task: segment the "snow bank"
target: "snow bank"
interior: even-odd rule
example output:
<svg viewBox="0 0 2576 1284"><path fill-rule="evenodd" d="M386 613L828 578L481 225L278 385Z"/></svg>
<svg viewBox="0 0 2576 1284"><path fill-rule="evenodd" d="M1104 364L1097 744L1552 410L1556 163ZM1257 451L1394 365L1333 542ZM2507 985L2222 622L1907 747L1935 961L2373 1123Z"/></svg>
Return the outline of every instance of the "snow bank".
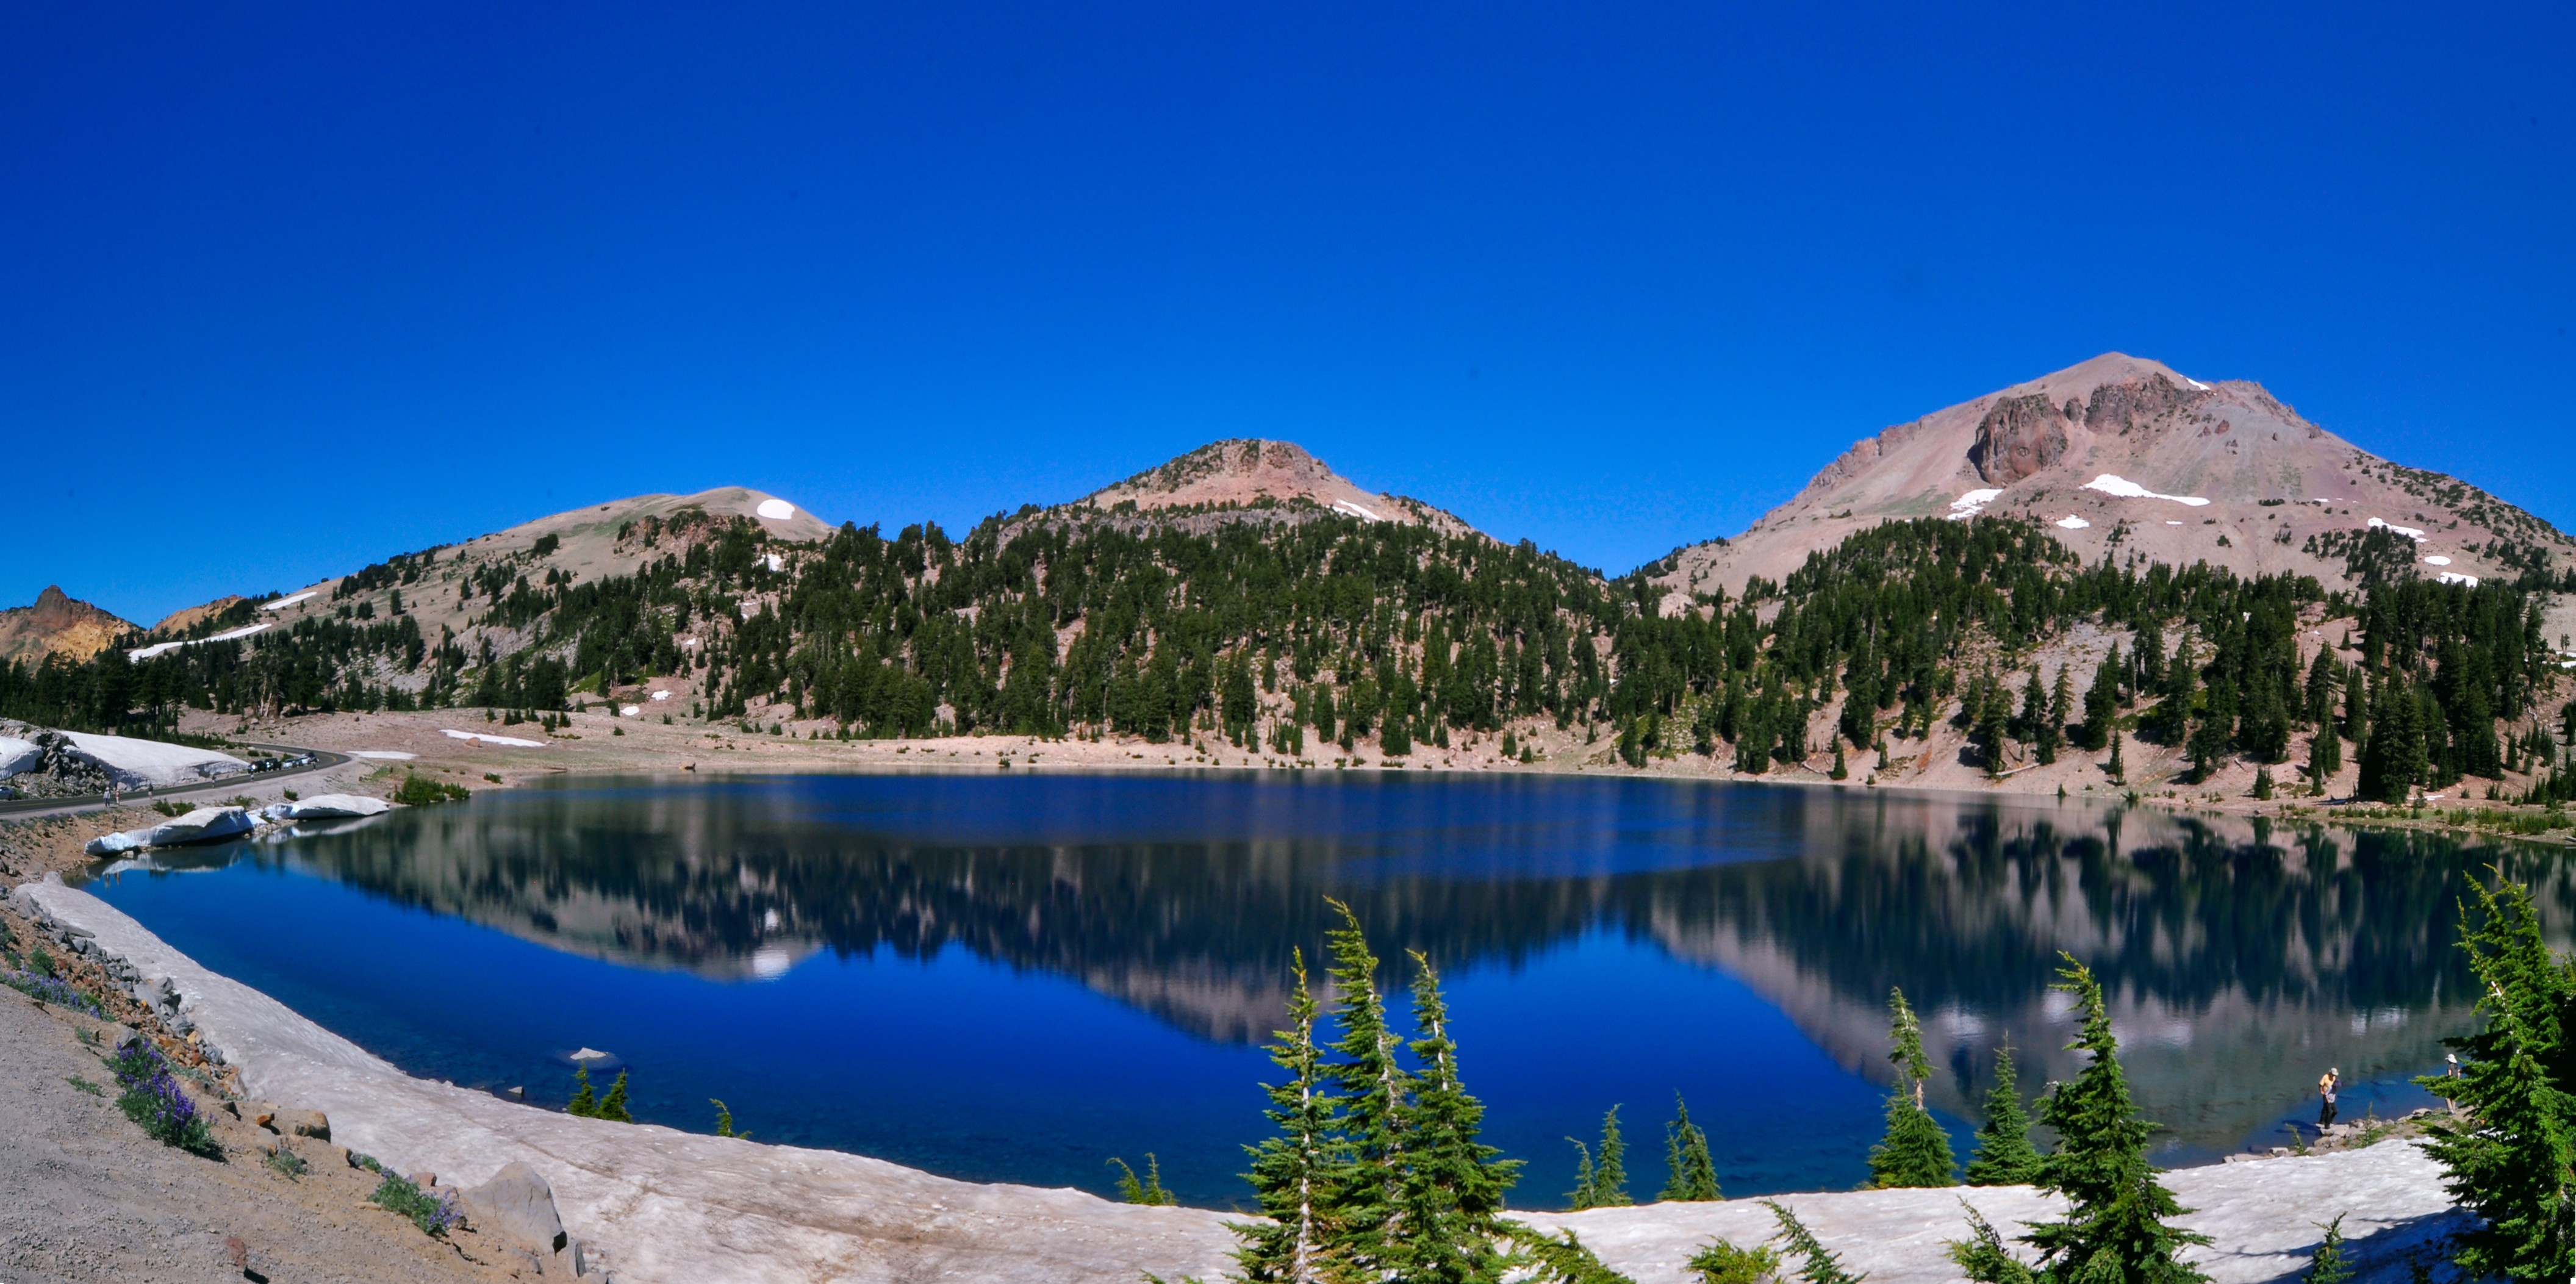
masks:
<svg viewBox="0 0 2576 1284"><path fill-rule="evenodd" d="M2456 584L2474 588L2481 582L2477 576L2445 571L2437 575L2437 582L2446 585Z"/></svg>
<svg viewBox="0 0 2576 1284"><path fill-rule="evenodd" d="M774 552L765 556L764 563L769 571L781 573L784 569L784 560L782 556Z"/></svg>
<svg viewBox="0 0 2576 1284"><path fill-rule="evenodd" d="M620 717L640 717L643 711L640 705L622 705L618 711Z"/></svg>
<svg viewBox="0 0 2576 1284"><path fill-rule="evenodd" d="M343 794L328 794L277 804L265 810L272 819L323 819L371 816L386 813L391 805L380 798Z"/></svg>
<svg viewBox="0 0 2576 1284"><path fill-rule="evenodd" d="M265 621L204 638L160 643L131 652L129 658L135 660L149 659L182 647L200 644L235 640L253 635L272 627L273 623Z"/></svg>
<svg viewBox="0 0 2576 1284"><path fill-rule="evenodd" d="M1332 507L1335 511L1373 522L1381 522L1385 520L1381 515L1363 505L1348 500L1335 500Z"/></svg>
<svg viewBox="0 0 2576 1284"><path fill-rule="evenodd" d="M672 698L673 692L666 690L658 690L650 693L651 700L659 702Z"/></svg>
<svg viewBox="0 0 2576 1284"><path fill-rule="evenodd" d="M282 610L317 596L317 592L304 592L271 601L262 605L260 609L266 611Z"/></svg>
<svg viewBox="0 0 2576 1284"><path fill-rule="evenodd" d="M2101 474L2080 488L2123 498L2142 498L2164 500L2194 507L2208 506L2212 501L2204 497L2171 495L2151 491L2139 484L2113 474Z"/></svg>
<svg viewBox="0 0 2576 1284"><path fill-rule="evenodd" d="M2072 530L2089 528L2091 523L2085 519L2071 514L2058 520L2055 524L2058 528Z"/></svg>
<svg viewBox="0 0 2576 1284"><path fill-rule="evenodd" d="M410 752L375 750L355 750L349 751L349 756L363 759L393 761L412 761L418 756Z"/></svg>
<svg viewBox="0 0 2576 1284"><path fill-rule="evenodd" d="M251 764L227 754L175 744L95 733L66 732L75 756L100 766L123 788L160 787L217 779L248 771Z"/></svg>
<svg viewBox="0 0 2576 1284"><path fill-rule="evenodd" d="M1953 520L1964 520L1978 514L2002 494L2002 489L1977 489L1966 492L1951 503L1948 517Z"/></svg>
<svg viewBox="0 0 2576 1284"><path fill-rule="evenodd" d="M772 498L761 501L756 507L755 512L761 518L775 520L786 520L794 517L797 511L794 505L781 499Z"/></svg>
<svg viewBox="0 0 2576 1284"><path fill-rule="evenodd" d="M2425 564L2436 566L2450 566L2453 560L2446 556L2436 555L2427 555L2422 559Z"/></svg>
<svg viewBox="0 0 2576 1284"><path fill-rule="evenodd" d="M0 779L36 770L40 767L43 754L42 748L31 742L14 738L0 737Z"/></svg>
<svg viewBox="0 0 2576 1284"><path fill-rule="evenodd" d="M249 833L257 822L241 807L205 807L195 809L164 823L135 830L109 834L90 841L83 849L88 855L101 856L144 848L219 841Z"/></svg>
<svg viewBox="0 0 2576 1284"><path fill-rule="evenodd" d="M2367 520L2368 528L2383 528L2406 537L2415 542L2423 542L2427 536L2424 529L2399 526L2386 522L2378 518L2374 517Z"/></svg>
<svg viewBox="0 0 2576 1284"><path fill-rule="evenodd" d="M443 729L442 734L450 738L466 741L473 741L511 747L543 747L543 742L513 737L448 729Z"/></svg>

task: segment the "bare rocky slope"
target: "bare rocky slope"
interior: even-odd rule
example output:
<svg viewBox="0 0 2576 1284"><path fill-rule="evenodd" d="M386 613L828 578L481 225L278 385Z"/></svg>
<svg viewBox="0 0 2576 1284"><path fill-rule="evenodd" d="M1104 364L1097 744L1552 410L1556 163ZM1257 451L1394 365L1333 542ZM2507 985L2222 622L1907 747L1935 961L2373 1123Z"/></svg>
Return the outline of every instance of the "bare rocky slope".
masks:
<svg viewBox="0 0 2576 1284"><path fill-rule="evenodd" d="M2250 380L2199 381L2155 361L2113 353L1899 424L1852 445L1794 496L1737 537L1689 546L1650 569L1675 596L1720 589L1737 596L1756 575L1777 584L1813 553L1883 522L1931 516L2012 515L2038 521L2089 563L2106 556L2182 566L2205 562L2244 574L2311 573L2330 586L2350 579L2347 552L2356 537L2382 524L2413 544L2420 575L2512 576L2544 555L2561 568L2576 554L2576 541L2521 509L2451 477L2382 460L2318 426Z"/></svg>

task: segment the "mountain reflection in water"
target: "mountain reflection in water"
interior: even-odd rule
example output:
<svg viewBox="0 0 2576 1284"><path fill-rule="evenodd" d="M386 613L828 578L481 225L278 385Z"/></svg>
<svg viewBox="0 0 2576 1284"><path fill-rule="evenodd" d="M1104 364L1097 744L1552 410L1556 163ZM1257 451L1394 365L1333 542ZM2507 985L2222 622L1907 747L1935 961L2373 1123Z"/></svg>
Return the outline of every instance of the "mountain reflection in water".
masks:
<svg viewBox="0 0 2576 1284"><path fill-rule="evenodd" d="M2489 863L2536 887L2551 930L2566 935L2572 893L2563 861L2531 847L2469 847L2425 835L2352 833L2092 804L1637 780L1211 774L1153 777L931 775L583 783L398 813L380 824L217 857L278 863L598 960L732 980L774 975L818 951L931 959L952 946L1008 967L1064 976L1209 1041L1256 1044L1280 1021L1289 950L1319 955L1331 896L1350 903L1385 959L1418 949L1450 976L1509 970L1597 933L1732 975L1777 1008L1845 1070L1885 1084L1886 994L1901 985L1922 1013L1940 1076L1935 1106L1974 1120L2001 1037L2021 1049L2026 1086L2072 1073L2066 1003L2048 988L2061 949L2093 966L2110 996L2137 1098L2184 1158L2239 1148L2295 1108L2328 1064L2356 1083L2426 1070L2472 1021L2470 982L2457 948L2457 899Z"/></svg>

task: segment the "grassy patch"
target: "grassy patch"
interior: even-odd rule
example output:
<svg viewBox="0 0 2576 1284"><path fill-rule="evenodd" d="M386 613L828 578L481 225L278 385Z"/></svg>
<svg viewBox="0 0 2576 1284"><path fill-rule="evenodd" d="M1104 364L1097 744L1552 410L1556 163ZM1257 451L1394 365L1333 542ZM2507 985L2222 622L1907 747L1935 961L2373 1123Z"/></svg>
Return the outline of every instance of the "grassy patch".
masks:
<svg viewBox="0 0 2576 1284"><path fill-rule="evenodd" d="M265 1157L264 1161L267 1166L290 1179L300 1178L308 1168L307 1161L296 1155L282 1142L276 1149Z"/></svg>
<svg viewBox="0 0 2576 1284"><path fill-rule="evenodd" d="M104 1089L102 1085L76 1075L67 1077L66 1082L76 1090L95 1097L104 1097Z"/></svg>

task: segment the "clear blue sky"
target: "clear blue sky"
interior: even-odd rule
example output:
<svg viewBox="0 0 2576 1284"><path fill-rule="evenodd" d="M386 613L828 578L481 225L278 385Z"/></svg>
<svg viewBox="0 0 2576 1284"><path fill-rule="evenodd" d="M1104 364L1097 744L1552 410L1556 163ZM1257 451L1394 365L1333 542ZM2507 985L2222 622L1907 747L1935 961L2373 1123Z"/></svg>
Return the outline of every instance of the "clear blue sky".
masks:
<svg viewBox="0 0 2576 1284"><path fill-rule="evenodd" d="M0 446L8 522L0 605L54 582L139 622L223 592L280 588L602 498L742 482L841 520L968 524L1019 502L1064 500L1216 437L1295 439L1365 485L1417 495L1612 572L1751 521L1857 436L2111 348L2159 358L2201 378L2249 377L2367 449L2465 477L2570 528L2576 507L2576 20L2568 7L2260 7L1409 4L907 5L13 5L0 12Z"/></svg>

